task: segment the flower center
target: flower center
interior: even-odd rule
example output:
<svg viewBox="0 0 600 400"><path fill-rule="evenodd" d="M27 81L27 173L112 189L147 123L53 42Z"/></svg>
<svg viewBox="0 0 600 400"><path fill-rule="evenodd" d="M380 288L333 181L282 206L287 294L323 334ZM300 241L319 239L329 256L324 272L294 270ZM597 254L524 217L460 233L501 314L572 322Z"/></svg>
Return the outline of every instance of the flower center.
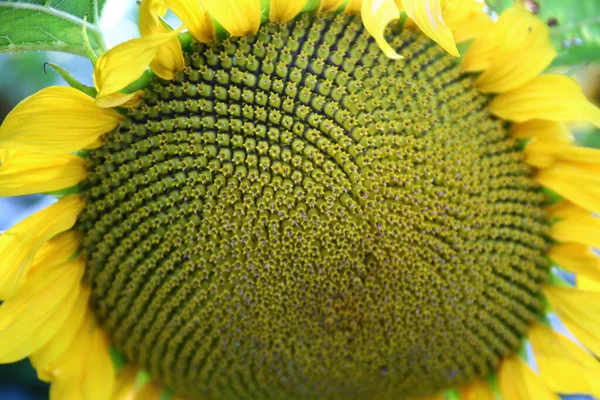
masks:
<svg viewBox="0 0 600 400"><path fill-rule="evenodd" d="M142 104L89 155L91 176L83 186L88 200L79 222L87 264L86 279L93 287L93 307L118 349L131 361L180 394L202 399L277 398L385 398L430 393L492 372L501 358L516 350L528 326L543 311L539 284L546 278L544 196L539 191L517 142L508 137L506 129L485 110L488 98L474 89L472 79L437 45L413 29L394 26L388 40L405 58L399 61L388 60L355 17L337 16L318 18L305 15L286 25L266 24L255 37L231 38L213 46L194 44L186 54L186 69L170 82L154 80Z"/></svg>

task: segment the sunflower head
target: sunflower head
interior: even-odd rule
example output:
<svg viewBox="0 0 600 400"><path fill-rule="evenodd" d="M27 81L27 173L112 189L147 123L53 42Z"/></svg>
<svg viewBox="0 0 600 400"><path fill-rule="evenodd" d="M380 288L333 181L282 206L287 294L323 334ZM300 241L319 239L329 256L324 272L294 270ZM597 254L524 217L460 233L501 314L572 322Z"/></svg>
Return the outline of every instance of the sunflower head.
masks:
<svg viewBox="0 0 600 400"><path fill-rule="evenodd" d="M555 57L546 25L518 4L492 23L478 2L428 1L226 1L143 0L140 6L140 38L121 44L98 58L94 73L96 99L71 88L48 88L20 103L0 128L0 195L67 190L56 204L20 223L0 238L0 249L5 256L0 268L0 340L21 340L0 349L0 361L8 362L30 356L42 379L51 381L54 398L67 398L74 385L80 385L83 399L150 399L174 393L188 399L299 398L406 398L441 395L486 400L501 392L505 399L552 398L555 392L597 391L589 372L573 382L556 376L556 365L600 369L591 355L547 326L548 303L592 352L600 347L593 317L576 317L577 309L594 310L595 293L574 289L551 272L554 265L592 277L599 265L589 246L599 246L598 193L588 191L598 168L597 151L574 146L561 121L582 120L600 125L600 114L568 77L540 74ZM161 18L169 8L179 16L190 33L170 29ZM533 345L541 377L527 367L524 347ZM467 41L471 46L459 60L456 43ZM43 306L23 319L25 309L41 299ZM122 361L116 368L107 354L110 345Z"/></svg>

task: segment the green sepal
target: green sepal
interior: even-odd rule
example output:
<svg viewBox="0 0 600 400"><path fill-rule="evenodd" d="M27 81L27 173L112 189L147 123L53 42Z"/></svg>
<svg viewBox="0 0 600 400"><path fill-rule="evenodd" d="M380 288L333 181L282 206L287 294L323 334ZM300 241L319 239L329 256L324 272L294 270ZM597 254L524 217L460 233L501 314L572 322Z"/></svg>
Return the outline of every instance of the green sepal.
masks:
<svg viewBox="0 0 600 400"><path fill-rule="evenodd" d="M160 399L161 400L171 400L175 395L175 394L170 388L166 388L166 390L165 388L161 394Z"/></svg>
<svg viewBox="0 0 600 400"><path fill-rule="evenodd" d="M126 359L124 357L116 348L112 347L110 348L109 349L109 354L113 363L114 367L117 372L123 368L127 363Z"/></svg>
<svg viewBox="0 0 600 400"><path fill-rule="evenodd" d="M189 32L183 32L185 33L180 33L178 36L179 41L183 51L187 51L189 50L194 39L193 35Z"/></svg>
<svg viewBox="0 0 600 400"><path fill-rule="evenodd" d="M269 22L270 8L270 0L260 0L261 8L261 25Z"/></svg>
<svg viewBox="0 0 600 400"><path fill-rule="evenodd" d="M88 58L94 67L95 67L98 57L95 53L90 43L90 41L87 32L87 13L84 17L84 22L82 26L82 33L86 54Z"/></svg>
<svg viewBox="0 0 600 400"><path fill-rule="evenodd" d="M451 390L449 390L444 394L447 400L461 400L461 398L460 394L457 390L453 389Z"/></svg>
<svg viewBox="0 0 600 400"><path fill-rule="evenodd" d="M44 72L47 73L46 68L48 66L60 75L67 83L70 86L93 98L95 98L97 94L97 90L93 87L87 86L80 82L75 78L67 71L63 68L53 63L47 62L44 65Z"/></svg>
<svg viewBox="0 0 600 400"><path fill-rule="evenodd" d="M137 375L135 384L136 388L141 388L152 380L150 374L144 370L140 370Z"/></svg>
<svg viewBox="0 0 600 400"><path fill-rule="evenodd" d="M339 14L339 13L343 13L346 9L348 5L349 1L350 0L344 0L340 6L334 11Z"/></svg>
<svg viewBox="0 0 600 400"><path fill-rule="evenodd" d="M71 187L51 192L47 192L43 194L45 194L59 199L68 195L73 194L78 194L82 192L81 186L79 184Z"/></svg>
<svg viewBox="0 0 600 400"><path fill-rule="evenodd" d="M496 397L497 398L502 398L498 383L497 376L494 374L490 374L486 379L487 382L492 392Z"/></svg>
<svg viewBox="0 0 600 400"><path fill-rule="evenodd" d="M321 3L321 0L308 0L304 8L302 9L301 13L309 12L310 13L315 12L318 10Z"/></svg>
<svg viewBox="0 0 600 400"><path fill-rule="evenodd" d="M139 90L147 88L150 84L155 75L149 70L146 70L142 76L135 81L130 84L120 91L121 92L127 94L133 93Z"/></svg>
<svg viewBox="0 0 600 400"><path fill-rule="evenodd" d="M466 41L457 44L457 48L459 52L459 57L456 57L454 61L455 61L455 64L462 64L465 56L470 47L474 42L474 38Z"/></svg>
<svg viewBox="0 0 600 400"><path fill-rule="evenodd" d="M564 200L564 198L557 193L550 189L545 187L543 187L539 190L547 197L548 202L547 200L546 206L551 206L556 204Z"/></svg>
<svg viewBox="0 0 600 400"><path fill-rule="evenodd" d="M533 138L525 138L521 139L518 139L517 142L517 148L519 151L523 151L527 146L528 145L536 139Z"/></svg>

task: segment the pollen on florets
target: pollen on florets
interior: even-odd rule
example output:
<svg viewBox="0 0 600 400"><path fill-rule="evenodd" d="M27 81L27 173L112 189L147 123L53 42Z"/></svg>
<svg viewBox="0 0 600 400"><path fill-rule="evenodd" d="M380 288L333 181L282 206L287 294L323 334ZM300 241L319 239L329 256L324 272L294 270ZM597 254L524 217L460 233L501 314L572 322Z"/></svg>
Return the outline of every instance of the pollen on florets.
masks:
<svg viewBox="0 0 600 400"><path fill-rule="evenodd" d="M388 60L356 18L347 16L303 16L285 25L267 24L254 37L230 38L214 46L196 44L185 54L186 68L172 81L154 80L143 101L89 158L90 177L84 184L87 203L78 223L87 262L86 279L93 287L93 307L117 347L128 359L179 394L198 399L279 398L389 398L434 392L492 372L502 357L516 350L527 327L544 309L538 292L548 269L544 260L546 223L540 194L518 145L486 110L487 98L479 93L449 55L419 32L395 26L388 39L404 60Z"/></svg>

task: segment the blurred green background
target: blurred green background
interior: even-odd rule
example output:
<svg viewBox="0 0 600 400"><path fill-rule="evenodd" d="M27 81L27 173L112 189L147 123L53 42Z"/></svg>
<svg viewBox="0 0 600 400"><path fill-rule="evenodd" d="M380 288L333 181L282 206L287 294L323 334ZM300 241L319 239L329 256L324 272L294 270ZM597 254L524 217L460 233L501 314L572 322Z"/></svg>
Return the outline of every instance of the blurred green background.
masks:
<svg viewBox="0 0 600 400"><path fill-rule="evenodd" d="M548 7L540 8L542 17L548 20L558 18L561 23L558 28L553 30L553 38L560 51L561 62L554 69L572 76L582 84L589 99L600 105L600 0L581 0L565 1L545 0ZM0 53L0 122L19 101L45 87L64 83L53 70L44 71L44 62L52 62L65 68L84 84L91 85L92 65L84 57L55 52L25 52L23 53ZM35 372L27 360L9 365L0 365L0 400L34 400L48 399L48 385L37 380ZM109 46L137 36L135 1L108 0L100 25L107 38ZM52 202L51 198L38 195L8 198L0 198L0 231L5 230L18 221ZM600 148L600 132L586 125L574 124L572 128L581 144ZM500 11L510 4L513 0L490 0L489 3L495 10ZM573 18L591 19L592 23L573 23ZM569 396L564 398L574 399L586 397Z"/></svg>

